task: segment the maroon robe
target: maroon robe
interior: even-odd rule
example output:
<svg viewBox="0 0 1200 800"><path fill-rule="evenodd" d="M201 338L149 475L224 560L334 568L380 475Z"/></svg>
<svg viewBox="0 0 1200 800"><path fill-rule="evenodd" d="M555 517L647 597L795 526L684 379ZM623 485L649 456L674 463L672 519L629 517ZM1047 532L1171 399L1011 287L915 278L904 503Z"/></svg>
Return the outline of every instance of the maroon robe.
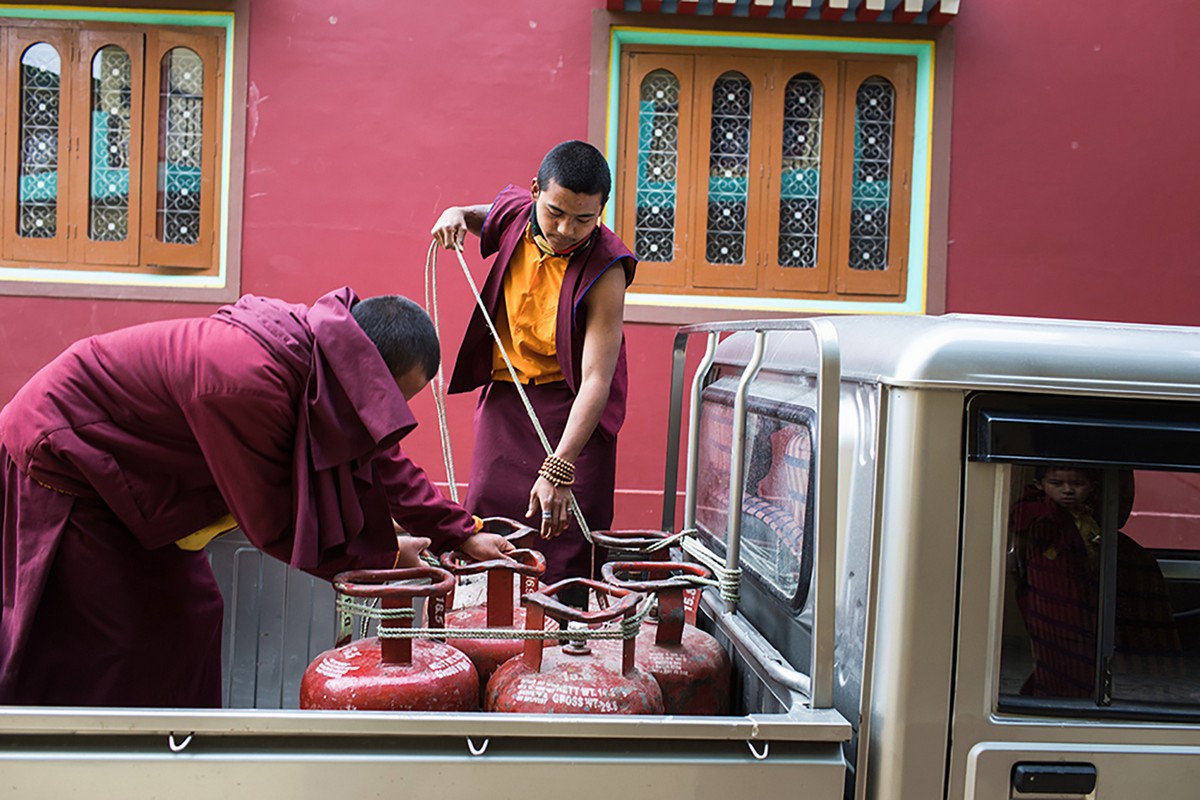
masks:
<svg viewBox="0 0 1200 800"><path fill-rule="evenodd" d="M546 454L512 384L491 381L494 341L477 307L467 327L447 391L455 393L483 387L475 415L475 440L466 506L478 515L524 518L531 488ZM619 264L624 270L627 286L633 280L636 263L631 252L611 230L601 224L589 245L573 253L568 262L559 299L556 333L557 359L565 381L525 387L552 447L560 440L582 376L582 358L587 309L583 302L590 287L609 268ZM591 529L609 528L613 515L616 437L625 416L628 377L625 344L622 340L608 400L598 425L576 461L575 496ZM480 234L481 256L497 255L480 293L493 319L503 310L503 277L530 219L534 203L530 191L509 186L496 197ZM567 530L556 539L527 544L544 552L548 563L545 582L588 575L592 554L573 516Z"/></svg>
<svg viewBox="0 0 1200 800"><path fill-rule="evenodd" d="M1034 666L1020 693L1037 697L1088 698L1095 692L1099 574L1071 514L1031 485L1010 511L1010 527L1018 550L1017 603L1030 638ZM1154 556L1125 533L1118 531L1114 656L1115 669L1124 673L1116 681L1117 689L1129 696L1129 692L1120 681L1131 673L1173 677L1182 674L1180 641L1174 621L1168 588ZM1118 522L1123 525L1132 507L1131 497Z"/></svg>
<svg viewBox="0 0 1200 800"><path fill-rule="evenodd" d="M416 424L382 357L349 313L357 297L345 288L322 297L311 308L250 296L208 318L151 323L81 340L36 374L0 413L0 703L198 706L219 704L221 600L204 552L185 552L172 544L230 512L253 545L297 568L326 579L342 569L391 566L397 553L392 518L414 534L431 536L438 551L459 545L474 531L471 515L445 498L395 444Z"/></svg>

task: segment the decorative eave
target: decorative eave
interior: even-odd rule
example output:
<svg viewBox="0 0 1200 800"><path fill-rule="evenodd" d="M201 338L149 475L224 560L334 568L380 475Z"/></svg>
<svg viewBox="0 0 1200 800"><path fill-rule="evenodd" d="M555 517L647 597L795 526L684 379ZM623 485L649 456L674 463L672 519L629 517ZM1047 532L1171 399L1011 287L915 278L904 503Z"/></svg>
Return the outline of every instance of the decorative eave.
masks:
<svg viewBox="0 0 1200 800"><path fill-rule="evenodd" d="M608 10L616 12L635 12L687 16L723 16L856 22L907 23L943 25L957 16L960 0L607 0Z"/></svg>

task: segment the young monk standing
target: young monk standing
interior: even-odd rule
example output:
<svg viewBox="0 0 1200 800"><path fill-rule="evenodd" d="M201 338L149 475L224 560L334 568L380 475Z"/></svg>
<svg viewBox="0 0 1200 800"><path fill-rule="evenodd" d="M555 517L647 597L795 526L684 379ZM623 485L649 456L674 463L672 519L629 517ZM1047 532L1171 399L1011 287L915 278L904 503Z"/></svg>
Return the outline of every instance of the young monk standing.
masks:
<svg viewBox="0 0 1200 800"><path fill-rule="evenodd" d="M570 510L568 489L573 491L590 528L609 528L613 514L616 436L624 418L627 386L626 356L622 329L624 292L633 279L636 262L628 248L600 221L612 186L608 163L595 147L579 140L559 144L545 156L529 191L508 185L491 204L446 208L430 232L448 250L462 245L467 230L479 237L482 256L496 256L481 292L503 344L555 452L547 457L513 384L512 378L478 308L469 322L448 389L452 393L483 387L476 412L474 455L466 504L475 514L536 517L548 563L545 581L590 575L592 555Z"/></svg>

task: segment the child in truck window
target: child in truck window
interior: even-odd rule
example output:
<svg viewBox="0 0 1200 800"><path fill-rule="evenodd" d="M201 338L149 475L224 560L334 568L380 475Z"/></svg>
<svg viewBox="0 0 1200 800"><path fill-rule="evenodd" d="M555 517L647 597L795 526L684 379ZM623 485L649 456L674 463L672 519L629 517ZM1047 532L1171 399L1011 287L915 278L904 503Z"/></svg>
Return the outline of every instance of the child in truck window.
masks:
<svg viewBox="0 0 1200 800"><path fill-rule="evenodd" d="M1030 637L1034 668L1020 691L1024 695L1067 698L1091 698L1095 693L1100 546L1103 532L1094 512L1099 506L1099 476L1095 471L1069 466L1049 465L1036 468L1034 479L1011 510L1010 523L1017 573L1017 603ZM1128 536L1118 531L1115 642L1116 669L1126 666L1133 672L1170 673L1178 666L1171 661L1181 650L1164 581L1153 556ZM1120 476L1117 528L1125 524L1133 507L1133 476L1128 470Z"/></svg>

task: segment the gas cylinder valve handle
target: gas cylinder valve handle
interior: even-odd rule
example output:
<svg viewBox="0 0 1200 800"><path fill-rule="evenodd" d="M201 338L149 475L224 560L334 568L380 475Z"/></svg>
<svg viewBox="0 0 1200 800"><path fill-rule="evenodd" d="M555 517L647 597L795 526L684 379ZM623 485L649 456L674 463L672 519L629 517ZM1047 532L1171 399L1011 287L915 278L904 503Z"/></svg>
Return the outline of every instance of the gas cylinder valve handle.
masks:
<svg viewBox="0 0 1200 800"><path fill-rule="evenodd" d="M455 577L448 571L431 566L378 570L351 570L334 576L333 585L338 593L351 597L380 598L383 609L411 609L415 597L442 597L449 593L455 584ZM411 627L411 616L399 617L386 614L379 622L379 635L382 663L387 664L410 664L412 659L412 639L388 635L389 629ZM430 584L394 583L388 582L428 580Z"/></svg>
<svg viewBox="0 0 1200 800"><path fill-rule="evenodd" d="M570 621L592 624L623 618L629 620L635 616L639 606L644 599L644 595L605 583L583 578L571 578L559 582L527 596L526 630L543 630L544 618L547 614L562 624ZM559 602L555 597L563 591L572 587L586 587L603 596L614 598L616 602L595 611L585 611ZM527 667L535 671L541 668L543 649L541 640L526 640L523 659ZM631 635L623 640L622 661L622 673L629 673L634 667L636 635Z"/></svg>
<svg viewBox="0 0 1200 800"><path fill-rule="evenodd" d="M637 553L647 555L661 551L665 540L669 539L669 534L660 530L640 529L592 531L593 541L609 549Z"/></svg>
<svg viewBox="0 0 1200 800"><path fill-rule="evenodd" d="M415 597L425 597L446 594L454 585L454 577L446 570L431 565L398 569L354 570L338 573L333 580L334 589L341 594L353 597L407 599ZM428 585L399 584L395 581L429 580L433 582Z"/></svg>
<svg viewBox="0 0 1200 800"><path fill-rule="evenodd" d="M545 614L561 622L576 622L591 624L609 621L634 613L644 596L630 590L586 578L569 578L527 596L529 606L541 608ZM554 598L563 591L576 586L581 586L617 599L617 602L605 608L594 611L587 611L561 603Z"/></svg>
<svg viewBox="0 0 1200 800"><path fill-rule="evenodd" d="M531 535L538 534L537 530L516 520L501 516L483 517L481 532L500 534L510 541L517 541Z"/></svg>
<svg viewBox="0 0 1200 800"><path fill-rule="evenodd" d="M520 594L522 598L537 589L538 580L545 572L547 564L543 554L535 550L518 549L509 553L506 558L495 559L479 562L458 562L461 555L455 552L442 553L441 562L443 567L457 576L466 576L487 572L487 592L486 615L488 628L510 627L514 621L513 584L513 574L521 576Z"/></svg>
<svg viewBox="0 0 1200 800"><path fill-rule="evenodd" d="M654 593L657 597L659 618L654 641L660 645L681 644L685 623L684 590L695 587L700 582L716 585L710 570L701 565L682 562L652 561L648 562L609 562L602 567L602 574L605 580L612 585L638 592ZM661 575L666 577L654 579L633 580L618 578L617 574L626 575L631 573L642 573L648 576ZM674 574L682 572L687 575Z"/></svg>
<svg viewBox="0 0 1200 800"><path fill-rule="evenodd" d="M509 552L505 558L474 562L458 561L463 556L456 551L445 552L440 556L441 567L457 576L468 576L499 569L506 570L525 576L540 577L546 571L546 561L544 555L536 550L526 549L519 549Z"/></svg>
<svg viewBox="0 0 1200 800"><path fill-rule="evenodd" d="M715 585L711 571L702 565L687 562L649 561L647 562L612 562L604 564L601 571L605 581L619 587L638 592L654 592L670 588L693 588L699 583ZM637 580L616 577L617 575L630 573L663 574L664 578ZM687 575L674 574L681 572L689 573Z"/></svg>

